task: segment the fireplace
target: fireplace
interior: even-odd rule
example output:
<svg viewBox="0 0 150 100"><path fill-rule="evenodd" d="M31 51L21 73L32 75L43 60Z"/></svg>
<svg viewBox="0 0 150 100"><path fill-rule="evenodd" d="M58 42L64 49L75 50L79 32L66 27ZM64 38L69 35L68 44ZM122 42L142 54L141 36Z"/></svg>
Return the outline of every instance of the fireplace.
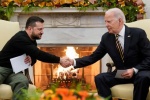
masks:
<svg viewBox="0 0 150 100"><path fill-rule="evenodd" d="M94 51L101 40L101 37L107 30L105 26L104 17L104 12L100 7L96 10L88 10L85 12L76 10L76 8L69 8L65 7L63 8L59 8L51 10L47 9L40 9L31 13L22 13L20 9L16 9L14 16L11 19L11 21L18 21L20 24L21 29L23 30L25 26L25 23L28 17L34 15L42 17L45 21L44 26L45 26L44 33L42 39L37 41L38 45L40 49L58 56L65 56L66 52L65 51L67 47L73 47L78 55L79 55L79 57L85 56L90 54ZM80 68L75 75L75 73L72 73L72 76L59 76L59 77L54 74L55 70L58 69L59 64L51 64L45 63L38 61L37 62L34 67L30 69L30 73L32 76L32 80L36 86L42 89L47 89L48 85L58 80L59 81L58 79L62 79L65 77L70 80L66 81L65 80L65 85L62 80L62 86L63 86L67 87L66 82L68 83L71 79L75 78L79 80L81 80L88 84L90 84L92 89L95 89L94 78L94 76L98 74L99 73L106 71L107 67L106 69L105 63L110 61L110 59L107 55L106 57L92 65L88 66L84 68ZM60 73L63 74L65 73Z"/></svg>
<svg viewBox="0 0 150 100"><path fill-rule="evenodd" d="M35 64L34 70L35 84L36 86L42 89L47 89L51 84L59 82L61 84L58 86L63 87L67 87L69 88L72 82L76 81L77 82L83 82L85 86L86 84L89 85L90 85L91 89L95 89L94 78L94 76L100 73L101 71L101 62L99 61L94 64L91 65L86 67L77 69L73 69L71 65L70 68L64 68L62 67L58 64L54 64L44 63L39 61L39 62ZM66 56L66 55L71 58L76 57L74 58L76 58L89 55L90 54L96 49L96 46L63 46L59 47L40 47L41 50L48 52L52 54L54 54L61 57L62 56ZM71 52L68 54L71 54L71 56L67 55L66 53L68 49L69 48ZM74 49L77 56L74 56L74 51L73 51ZM72 56L73 54L73 57Z"/></svg>

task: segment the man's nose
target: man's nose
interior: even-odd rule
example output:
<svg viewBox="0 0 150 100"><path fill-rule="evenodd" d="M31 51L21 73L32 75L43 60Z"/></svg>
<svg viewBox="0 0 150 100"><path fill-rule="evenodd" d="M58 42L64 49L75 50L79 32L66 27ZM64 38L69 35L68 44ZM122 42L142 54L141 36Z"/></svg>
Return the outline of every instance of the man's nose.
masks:
<svg viewBox="0 0 150 100"><path fill-rule="evenodd" d="M106 28L108 25L108 23L105 23Z"/></svg>
<svg viewBox="0 0 150 100"><path fill-rule="evenodd" d="M42 35L44 32L44 30L41 30Z"/></svg>

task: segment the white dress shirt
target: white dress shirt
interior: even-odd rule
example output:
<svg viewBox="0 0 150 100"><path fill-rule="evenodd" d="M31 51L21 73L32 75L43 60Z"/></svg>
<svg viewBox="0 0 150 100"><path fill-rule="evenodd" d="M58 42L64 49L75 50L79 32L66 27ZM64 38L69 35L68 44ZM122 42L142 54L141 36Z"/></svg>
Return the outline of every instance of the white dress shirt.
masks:
<svg viewBox="0 0 150 100"><path fill-rule="evenodd" d="M124 25L121 31L120 31L118 39L122 47L122 48L124 52L124 46L125 34L125 27ZM138 69L134 68L133 68L135 73L139 72L138 71Z"/></svg>

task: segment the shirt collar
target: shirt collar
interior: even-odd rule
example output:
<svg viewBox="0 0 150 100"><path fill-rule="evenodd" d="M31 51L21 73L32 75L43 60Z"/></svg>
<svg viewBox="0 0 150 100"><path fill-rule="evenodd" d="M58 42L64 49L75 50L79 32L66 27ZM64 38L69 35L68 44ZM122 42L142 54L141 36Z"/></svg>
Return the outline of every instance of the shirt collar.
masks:
<svg viewBox="0 0 150 100"><path fill-rule="evenodd" d="M120 36L123 37L124 37L125 31L125 26L123 24L123 27L119 33Z"/></svg>

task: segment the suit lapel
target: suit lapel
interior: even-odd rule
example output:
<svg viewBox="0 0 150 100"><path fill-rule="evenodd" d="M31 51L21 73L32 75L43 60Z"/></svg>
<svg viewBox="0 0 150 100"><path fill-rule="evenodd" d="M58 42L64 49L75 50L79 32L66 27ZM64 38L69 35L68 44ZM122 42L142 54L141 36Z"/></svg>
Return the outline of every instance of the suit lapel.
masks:
<svg viewBox="0 0 150 100"><path fill-rule="evenodd" d="M124 45L124 60L125 60L129 47L131 39L131 36L133 35L131 35L129 27L128 28L125 24L125 35L124 42L125 40Z"/></svg>

